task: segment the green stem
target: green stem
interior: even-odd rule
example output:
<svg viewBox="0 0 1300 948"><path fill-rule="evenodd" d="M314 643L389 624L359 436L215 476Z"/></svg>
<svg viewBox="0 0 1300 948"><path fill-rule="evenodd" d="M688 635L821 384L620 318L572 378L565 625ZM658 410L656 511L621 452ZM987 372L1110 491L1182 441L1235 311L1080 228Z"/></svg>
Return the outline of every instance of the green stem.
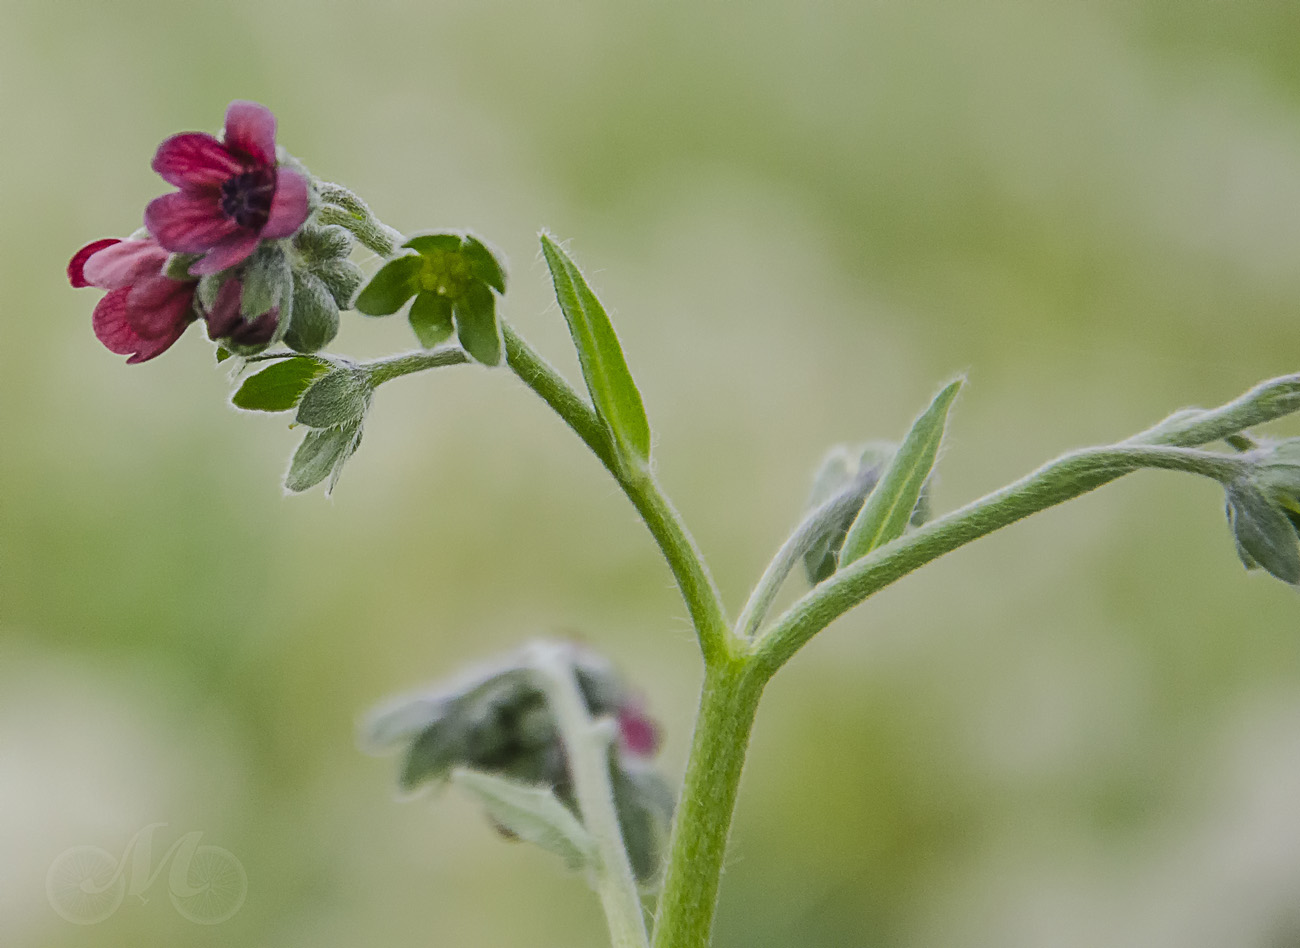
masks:
<svg viewBox="0 0 1300 948"><path fill-rule="evenodd" d="M378 219L363 200L343 186L317 180L315 186L323 202L317 210L317 218L321 224L333 224L345 227L366 247L382 257L391 257L403 240L403 235Z"/></svg>
<svg viewBox="0 0 1300 948"><path fill-rule="evenodd" d="M659 903L653 938L653 948L704 948L709 944L729 832L752 726L765 680L744 660L735 660L707 669L682 793L673 824L667 871Z"/></svg>
<svg viewBox="0 0 1300 948"><path fill-rule="evenodd" d="M858 476L851 485L808 514L787 539L770 562L755 587L735 625L738 635L745 641L752 639L766 616L782 585L798 562L826 532L839 522L852 517L853 513L862 506L870 484L874 482L874 472L868 470Z"/></svg>
<svg viewBox="0 0 1300 948"><path fill-rule="evenodd" d="M1125 474L1144 468L1159 468L1200 474L1221 481L1230 480L1249 464L1239 458L1180 448L1129 443L1072 452L1006 487L926 525L866 555L808 593L787 610L757 642L755 659L769 677L814 635L839 616L880 589L946 553L1019 520L1093 490Z"/></svg>
<svg viewBox="0 0 1300 948"><path fill-rule="evenodd" d="M641 516L666 559L688 608L707 664L726 660L736 651L736 643L730 631L717 589L704 564L703 558L676 511L661 491L651 472L646 470L630 471L620 464L608 431L596 413L541 356L532 349L513 328L502 321L507 363L521 380L550 406L588 446L618 482Z"/></svg>
<svg viewBox="0 0 1300 948"><path fill-rule="evenodd" d="M596 886L609 926L613 948L648 948L644 916L635 878L625 847L610 778L610 745L616 734L609 721L592 721L575 675L569 647L541 642L535 646L530 660L560 730L584 827L596 842L598 863L595 869Z"/></svg>
<svg viewBox="0 0 1300 948"><path fill-rule="evenodd" d="M446 346L435 349L412 352L361 363L361 368L368 372L370 380L375 386L400 377L433 368L469 363L469 357L457 346Z"/></svg>

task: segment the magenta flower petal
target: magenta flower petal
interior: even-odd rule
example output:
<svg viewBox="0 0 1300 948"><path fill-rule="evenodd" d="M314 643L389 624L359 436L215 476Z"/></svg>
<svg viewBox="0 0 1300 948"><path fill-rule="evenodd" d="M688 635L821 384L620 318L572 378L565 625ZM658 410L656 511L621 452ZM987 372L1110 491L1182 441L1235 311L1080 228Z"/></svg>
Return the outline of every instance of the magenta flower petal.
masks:
<svg viewBox="0 0 1300 948"><path fill-rule="evenodd" d="M138 363L154 358L175 343L186 327L187 323L176 326L166 335L153 339L146 339L138 335L127 319L127 298L130 291L124 288L109 292L95 307L92 322L96 336L110 351L122 355L129 355L128 364Z"/></svg>
<svg viewBox="0 0 1300 948"><path fill-rule="evenodd" d="M191 275L202 276L214 274L239 264L256 250L260 239L257 233L241 229L233 232L214 245L211 251L189 268Z"/></svg>
<svg viewBox="0 0 1300 948"><path fill-rule="evenodd" d="M274 166L276 162L275 145L276 120L272 112L264 106L250 101L237 100L231 102L226 112L224 138L225 145L247 155L261 165Z"/></svg>
<svg viewBox="0 0 1300 948"><path fill-rule="evenodd" d="M171 280L165 277L158 276L140 281L131 287L127 299L126 320L140 337L152 340L173 333L177 326L185 326L193 319L192 304L195 284Z"/></svg>
<svg viewBox="0 0 1300 948"><path fill-rule="evenodd" d="M86 261L83 270L83 278L91 285L112 290L129 286L139 280L158 275L169 255L152 240L124 240L105 248L94 254Z"/></svg>
<svg viewBox="0 0 1300 948"><path fill-rule="evenodd" d="M309 186L306 178L294 169L282 167L277 170L276 189L267 220L261 231L261 237L265 239L277 239L291 236L302 226L309 213Z"/></svg>
<svg viewBox="0 0 1300 948"><path fill-rule="evenodd" d="M152 168L170 184L183 188L219 187L223 182L243 169L243 163L213 136L202 133L192 132L171 136L160 145L152 162Z"/></svg>
<svg viewBox="0 0 1300 948"><path fill-rule="evenodd" d="M94 285L85 278L84 271L86 262L91 256L107 247L121 242L115 238L108 238L95 241L81 248L70 261L67 268L67 272L70 283L75 288L83 288Z"/></svg>
<svg viewBox="0 0 1300 948"><path fill-rule="evenodd" d="M652 756L660 744L659 727L635 706L628 706L621 709L618 714L618 725L622 746L630 753L637 756Z"/></svg>
<svg viewBox="0 0 1300 948"><path fill-rule="evenodd" d="M228 278L221 286L209 311L205 314L210 338L214 340L221 339L231 334L242 322L241 308L242 296L242 286L237 278Z"/></svg>
<svg viewBox="0 0 1300 948"><path fill-rule="evenodd" d="M146 227L162 247L172 252L199 253L205 252L220 241L239 230L238 224L223 215L220 207L219 192L187 190L162 195L150 202L146 209L144 219Z"/></svg>

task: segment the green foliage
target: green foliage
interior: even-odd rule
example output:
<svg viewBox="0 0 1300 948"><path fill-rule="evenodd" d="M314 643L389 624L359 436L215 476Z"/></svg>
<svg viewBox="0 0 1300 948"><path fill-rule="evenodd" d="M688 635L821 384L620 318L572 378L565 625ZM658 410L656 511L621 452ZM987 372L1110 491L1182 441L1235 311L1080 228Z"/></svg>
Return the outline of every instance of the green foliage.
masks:
<svg viewBox="0 0 1300 948"><path fill-rule="evenodd" d="M408 317L412 329L423 348L432 348L446 341L454 332L452 313L453 309L451 301L445 297L431 292L420 292L416 297L411 306Z"/></svg>
<svg viewBox="0 0 1300 948"><path fill-rule="evenodd" d="M241 301L241 314L246 321L251 321L279 304L292 293L292 271L283 251L276 242L264 241L244 265L239 278L242 284ZM280 312L282 324L288 321L288 314Z"/></svg>
<svg viewBox="0 0 1300 948"><path fill-rule="evenodd" d="M839 561L839 554L848 530L866 498L879 479L880 473L896 451L896 445L883 442L872 442L859 449L837 446L828 453L814 477L814 481L807 508L810 513L849 489L854 492L855 499L845 505L848 512L825 521L810 541L802 560L810 585L817 585L835 572Z"/></svg>
<svg viewBox="0 0 1300 948"><path fill-rule="evenodd" d="M419 277L423 264L423 258L418 254L407 254L389 261L380 268L358 295L353 305L357 311L370 316L382 316L396 313L419 289Z"/></svg>
<svg viewBox="0 0 1300 948"><path fill-rule="evenodd" d="M495 308L495 298L491 290L483 283L473 282L466 287L462 295L453 301L454 320L458 338L462 347L477 361L489 367L500 364L503 348L502 334Z"/></svg>
<svg viewBox="0 0 1300 948"><path fill-rule="evenodd" d="M936 461L949 411L965 380L957 379L944 388L915 422L864 504L845 537L840 556L841 567L901 536L913 516Z"/></svg>
<svg viewBox="0 0 1300 948"><path fill-rule="evenodd" d="M361 440L362 426L359 420L337 427L309 431L293 456L285 481L285 488L291 492L302 492L328 479L326 492L330 494L336 484L345 463L355 451Z"/></svg>
<svg viewBox="0 0 1300 948"><path fill-rule="evenodd" d="M607 313L589 287L577 266L549 235L543 233L540 239L557 298L578 352L584 378L595 408L612 435L622 457L640 465L648 462L651 446L651 434L641 397L627 365L619 342Z"/></svg>
<svg viewBox="0 0 1300 948"><path fill-rule="evenodd" d="M330 367L329 362L308 356L299 356L280 361L247 378L232 397L232 403L240 409L274 412L290 410L299 403L308 387Z"/></svg>
<svg viewBox="0 0 1300 948"><path fill-rule="evenodd" d="M353 366L343 366L334 369L312 383L301 398L296 418L299 423L315 428L331 428L360 422L366 412L373 389L365 372Z"/></svg>
<svg viewBox="0 0 1300 948"><path fill-rule="evenodd" d="M533 843L561 857L570 869L577 870L589 865L595 856L595 845L591 836L569 809L548 788L528 786L499 776L459 768L452 775L453 783L471 793L483 803L489 815L499 828L511 836Z"/></svg>

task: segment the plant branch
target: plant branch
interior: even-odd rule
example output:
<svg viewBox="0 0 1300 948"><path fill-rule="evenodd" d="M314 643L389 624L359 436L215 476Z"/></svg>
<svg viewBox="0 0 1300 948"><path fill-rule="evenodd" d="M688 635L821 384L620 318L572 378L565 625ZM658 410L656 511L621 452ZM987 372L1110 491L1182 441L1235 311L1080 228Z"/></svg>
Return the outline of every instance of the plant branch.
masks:
<svg viewBox="0 0 1300 948"><path fill-rule="evenodd" d="M712 663L726 659L735 649L719 594L696 545L649 471L629 471L620 463L608 431L595 411L514 329L503 321L507 363L519 378L548 404L588 446L620 485L639 513L667 561L690 613L706 662Z"/></svg>
<svg viewBox="0 0 1300 948"><path fill-rule="evenodd" d="M555 718L563 743L584 827L596 842L598 864L594 869L596 888L602 902L611 935L613 948L647 948L648 942L644 916L635 878L625 847L610 778L610 746L616 734L609 721L592 721L574 673L571 650L566 646L540 642L532 648L531 665Z"/></svg>
<svg viewBox="0 0 1300 948"><path fill-rule="evenodd" d="M371 382L375 386L403 376L434 368L469 363L469 358L459 346L444 346L435 349L410 352L362 363L360 367L368 373Z"/></svg>
<svg viewBox="0 0 1300 948"><path fill-rule="evenodd" d="M769 677L802 646L829 623L882 588L944 554L1028 516L1091 491L1125 474L1147 467L1196 473L1222 481L1229 480L1249 464L1239 458L1174 447L1130 443L1080 450L1066 455L1008 486L921 527L863 557L812 590L789 608L757 642L754 656ZM1190 429L1199 438L1211 430L1196 422L1200 426ZM1169 437L1190 438L1186 433Z"/></svg>

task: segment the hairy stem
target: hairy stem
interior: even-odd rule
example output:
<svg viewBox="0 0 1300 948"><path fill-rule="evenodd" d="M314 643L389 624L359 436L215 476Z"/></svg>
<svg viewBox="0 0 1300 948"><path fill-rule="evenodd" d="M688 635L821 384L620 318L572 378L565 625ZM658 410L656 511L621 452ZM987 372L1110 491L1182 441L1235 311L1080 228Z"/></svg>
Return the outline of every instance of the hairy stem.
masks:
<svg viewBox="0 0 1300 948"><path fill-rule="evenodd" d="M1130 443L1071 452L1018 481L922 527L866 555L812 590L788 609L757 643L755 658L768 677L821 629L880 589L946 553L1019 520L1093 490L1125 474L1147 467L1196 473L1222 481L1230 480L1248 464L1239 458L1180 448Z"/></svg>
<svg viewBox="0 0 1300 948"><path fill-rule="evenodd" d="M704 948L709 944L729 832L750 735L764 682L742 659L707 669L682 792L671 835L668 867L659 903L653 938L653 948Z"/></svg>
<svg viewBox="0 0 1300 948"><path fill-rule="evenodd" d="M703 557L672 506L649 471L628 471L620 464L607 430L595 412L549 364L524 341L513 328L503 322L507 363L519 378L551 407L588 446L618 482L641 516L668 563L692 618L706 662L724 660L734 651L732 638L716 587L704 564Z"/></svg>
<svg viewBox="0 0 1300 948"><path fill-rule="evenodd" d="M562 739L583 824L595 841L599 863L595 870L597 892L602 902L614 948L647 948L648 942L644 916L635 878L625 847L610 778L610 745L616 734L609 721L593 722L574 674L571 650L566 646L544 643L534 646L531 663L557 723Z"/></svg>
<svg viewBox="0 0 1300 948"><path fill-rule="evenodd" d="M444 346L435 349L411 352L363 363L360 367L368 372L371 382L376 386L396 378L434 368L469 363L469 357L457 346Z"/></svg>

